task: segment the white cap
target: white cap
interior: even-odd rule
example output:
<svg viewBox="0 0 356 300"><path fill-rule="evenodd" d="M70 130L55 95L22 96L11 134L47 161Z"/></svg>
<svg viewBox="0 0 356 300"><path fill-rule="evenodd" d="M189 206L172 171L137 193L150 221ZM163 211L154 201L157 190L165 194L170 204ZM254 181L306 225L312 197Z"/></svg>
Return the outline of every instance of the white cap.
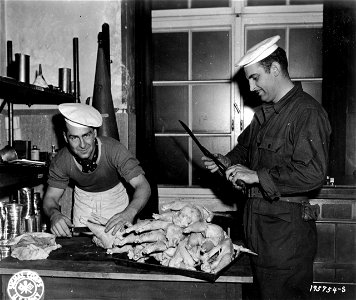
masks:
<svg viewBox="0 0 356 300"><path fill-rule="evenodd" d="M76 127L100 127L102 124L102 117L99 111L90 105L79 103L65 103L59 105L58 108L61 114L65 117L65 121L69 124Z"/></svg>
<svg viewBox="0 0 356 300"><path fill-rule="evenodd" d="M251 65L260 61L267 57L275 51L278 47L279 46L275 43L281 38L279 37L281 36L277 35L266 39L249 49L246 53L239 61L236 65L242 67Z"/></svg>

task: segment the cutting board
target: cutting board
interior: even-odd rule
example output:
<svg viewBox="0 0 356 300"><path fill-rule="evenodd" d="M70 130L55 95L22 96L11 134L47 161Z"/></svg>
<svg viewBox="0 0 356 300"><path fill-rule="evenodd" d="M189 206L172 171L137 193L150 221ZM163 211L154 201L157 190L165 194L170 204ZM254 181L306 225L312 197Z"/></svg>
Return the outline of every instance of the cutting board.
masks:
<svg viewBox="0 0 356 300"><path fill-rule="evenodd" d="M61 245L62 247L56 250L51 252L48 258L50 260L63 260L86 261L101 261L112 260L111 256L106 253L106 249L96 246L92 241L92 236L77 236L79 237L67 238L56 238L56 243Z"/></svg>

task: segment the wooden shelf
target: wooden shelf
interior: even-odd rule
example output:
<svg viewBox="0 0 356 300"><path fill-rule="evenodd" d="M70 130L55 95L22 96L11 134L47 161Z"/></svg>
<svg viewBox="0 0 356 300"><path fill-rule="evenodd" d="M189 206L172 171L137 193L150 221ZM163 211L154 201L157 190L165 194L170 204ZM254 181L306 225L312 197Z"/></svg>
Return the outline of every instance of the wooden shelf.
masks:
<svg viewBox="0 0 356 300"><path fill-rule="evenodd" d="M25 187L32 187L44 183L47 175L47 166L21 165L10 165L6 163L0 163L0 196L6 196L10 194L18 189Z"/></svg>
<svg viewBox="0 0 356 300"><path fill-rule="evenodd" d="M20 82L12 78L0 76L0 98L4 99L8 102L15 104L25 104L29 106L34 104L57 105L63 103L70 103L75 102L75 97L71 94L66 93L53 89L40 87L32 84L28 84Z"/></svg>

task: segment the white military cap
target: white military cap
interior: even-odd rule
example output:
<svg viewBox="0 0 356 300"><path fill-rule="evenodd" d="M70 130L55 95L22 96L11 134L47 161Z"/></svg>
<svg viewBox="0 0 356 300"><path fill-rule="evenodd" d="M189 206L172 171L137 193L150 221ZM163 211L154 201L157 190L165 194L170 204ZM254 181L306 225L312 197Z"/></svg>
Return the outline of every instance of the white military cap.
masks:
<svg viewBox="0 0 356 300"><path fill-rule="evenodd" d="M281 36L277 35L266 39L249 49L246 53L239 61L236 65L242 67L251 65L260 61L267 57L275 51L278 47L277 42L280 38L280 37Z"/></svg>
<svg viewBox="0 0 356 300"><path fill-rule="evenodd" d="M90 105L79 103L65 103L59 105L58 108L61 114L65 117L65 121L71 125L77 127L100 127L102 124L102 117L99 111Z"/></svg>

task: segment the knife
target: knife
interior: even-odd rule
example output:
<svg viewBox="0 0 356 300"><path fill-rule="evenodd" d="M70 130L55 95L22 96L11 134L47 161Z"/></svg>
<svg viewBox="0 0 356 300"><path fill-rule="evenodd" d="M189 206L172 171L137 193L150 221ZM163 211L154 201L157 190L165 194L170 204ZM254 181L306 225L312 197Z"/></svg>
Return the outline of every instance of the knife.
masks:
<svg viewBox="0 0 356 300"><path fill-rule="evenodd" d="M227 169L223 163L219 160L208 150L203 146L201 144L190 129L183 121L179 120L180 123L185 130L190 136L197 145L204 155L209 158L212 159L217 166L218 168L218 172L221 176L225 177L225 172ZM243 189L244 192L245 188L245 183L241 180L237 180L236 183L233 183L234 185L239 187Z"/></svg>
<svg viewBox="0 0 356 300"><path fill-rule="evenodd" d="M218 167L218 171L221 176L225 176L225 172L227 168L208 150L203 146L201 144L189 128L183 121L179 120L182 126L185 130L190 136L197 145L204 155L209 158L212 159L217 166Z"/></svg>
<svg viewBox="0 0 356 300"><path fill-rule="evenodd" d="M73 233L80 233L87 232L91 232L91 230L87 227L72 227L71 230Z"/></svg>

